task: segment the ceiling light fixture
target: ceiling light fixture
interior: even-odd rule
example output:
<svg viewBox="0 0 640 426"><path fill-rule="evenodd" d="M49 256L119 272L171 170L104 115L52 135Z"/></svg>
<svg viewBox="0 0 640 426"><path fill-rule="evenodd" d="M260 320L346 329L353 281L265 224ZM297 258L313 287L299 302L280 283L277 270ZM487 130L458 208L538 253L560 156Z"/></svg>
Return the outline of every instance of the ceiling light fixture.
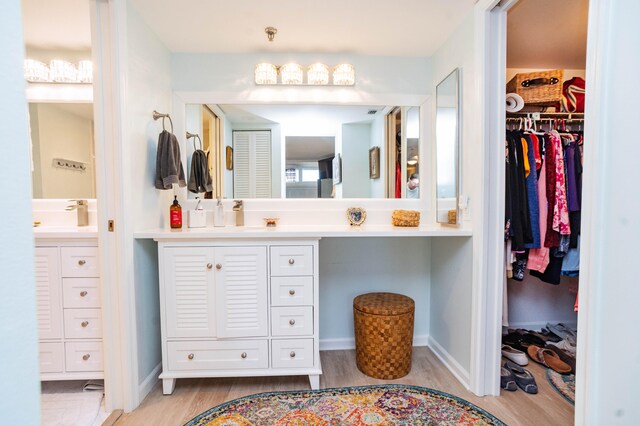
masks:
<svg viewBox="0 0 640 426"><path fill-rule="evenodd" d="M257 85L275 85L280 84L284 85L329 85L352 86L355 84L355 72L354 67L350 64L341 64L334 67L333 74L333 81L330 85L329 76L329 67L321 63L315 63L309 66L306 70L306 84L305 84L304 77L305 72L302 66L293 62L280 66L264 62L256 65L254 72L254 80Z"/></svg>
<svg viewBox="0 0 640 426"><path fill-rule="evenodd" d="M24 76L26 81L40 83L92 83L93 79L93 69L92 62L88 60L80 61L77 66L74 64L64 60L57 59L50 61L49 65L37 60L29 59L25 59L24 64Z"/></svg>
<svg viewBox="0 0 640 426"><path fill-rule="evenodd" d="M350 64L343 63L345 64L340 64L335 67L333 73L333 85L354 85L355 81L355 72L354 67Z"/></svg>

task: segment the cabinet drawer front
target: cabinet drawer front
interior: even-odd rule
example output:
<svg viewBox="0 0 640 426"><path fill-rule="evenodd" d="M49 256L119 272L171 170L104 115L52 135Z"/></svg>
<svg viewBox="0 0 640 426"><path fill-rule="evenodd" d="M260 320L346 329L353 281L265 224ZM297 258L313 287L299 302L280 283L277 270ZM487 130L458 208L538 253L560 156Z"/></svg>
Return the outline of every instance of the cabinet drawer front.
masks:
<svg viewBox="0 0 640 426"><path fill-rule="evenodd" d="M294 306L313 305L313 276L302 276L300 277L275 277L271 278L271 298L273 306Z"/></svg>
<svg viewBox="0 0 640 426"><path fill-rule="evenodd" d="M98 247L62 247L61 249L62 277L99 277Z"/></svg>
<svg viewBox="0 0 640 426"><path fill-rule="evenodd" d="M314 350L313 339L291 339L287 340L272 340L272 368L290 368L311 367L314 365L313 354Z"/></svg>
<svg viewBox="0 0 640 426"><path fill-rule="evenodd" d="M307 336L313 334L313 307L310 306L306 307L273 307L271 311L272 315L271 323L272 325L272 336Z"/></svg>
<svg viewBox="0 0 640 426"><path fill-rule="evenodd" d="M64 309L64 330L65 338L102 338L101 321L101 309Z"/></svg>
<svg viewBox="0 0 640 426"><path fill-rule="evenodd" d="M168 366L171 371L175 371L235 369L268 368L268 340L244 340L242 341L199 341L167 342Z"/></svg>
<svg viewBox="0 0 640 426"><path fill-rule="evenodd" d="M102 342L65 342L65 351L66 371L103 371L102 350Z"/></svg>
<svg viewBox="0 0 640 426"><path fill-rule="evenodd" d="M54 373L63 372L64 368L64 351L62 342L57 342L53 343L49 342L41 342L39 345L39 351L40 373Z"/></svg>
<svg viewBox="0 0 640 426"><path fill-rule="evenodd" d="M101 308L101 298L98 278L63 278L63 304L64 308Z"/></svg>
<svg viewBox="0 0 640 426"><path fill-rule="evenodd" d="M288 276L313 275L313 246L271 246L271 258L270 263L272 276Z"/></svg>

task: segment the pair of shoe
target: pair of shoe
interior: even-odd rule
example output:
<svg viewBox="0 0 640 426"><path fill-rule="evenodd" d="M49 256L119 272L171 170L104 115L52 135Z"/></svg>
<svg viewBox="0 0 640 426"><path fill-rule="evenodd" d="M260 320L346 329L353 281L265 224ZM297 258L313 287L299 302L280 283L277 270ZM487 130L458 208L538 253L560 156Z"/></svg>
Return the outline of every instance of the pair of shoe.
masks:
<svg viewBox="0 0 640 426"><path fill-rule="evenodd" d="M535 361L548 367L561 374L568 374L572 371L572 367L563 361L561 359L557 353L549 349L539 347L531 344L527 349L528 355Z"/></svg>
<svg viewBox="0 0 640 426"><path fill-rule="evenodd" d="M525 353L508 345L504 344L501 347L501 352L502 356L521 366L524 366L528 364L528 359Z"/></svg>
<svg viewBox="0 0 640 426"><path fill-rule="evenodd" d="M533 376L529 371L510 361L506 361L501 370L501 388L510 391L516 391L518 386L527 393L532 394L538 393L537 385Z"/></svg>
<svg viewBox="0 0 640 426"><path fill-rule="evenodd" d="M569 327L561 323L553 324L547 322L546 328L552 333L558 336L564 340L570 345L574 347L576 346L577 339L577 335L576 331Z"/></svg>

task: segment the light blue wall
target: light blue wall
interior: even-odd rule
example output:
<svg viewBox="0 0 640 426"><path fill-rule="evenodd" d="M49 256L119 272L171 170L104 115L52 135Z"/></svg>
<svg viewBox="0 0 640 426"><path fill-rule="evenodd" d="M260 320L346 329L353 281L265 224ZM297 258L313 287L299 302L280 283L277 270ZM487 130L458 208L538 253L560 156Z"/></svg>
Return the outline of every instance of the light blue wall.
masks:
<svg viewBox="0 0 640 426"><path fill-rule="evenodd" d="M320 332L321 346L327 341L353 339L353 300L357 295L369 292L380 291L399 293L413 298L416 304L414 336L425 336L429 334L430 278L430 239L421 237L411 238L325 238L320 241L319 247L320 265L319 269L320 283Z"/></svg>
<svg viewBox="0 0 640 426"><path fill-rule="evenodd" d="M343 124L342 129L342 194L343 198L371 198L371 186L369 182L369 151L371 135L371 124Z"/></svg>
<svg viewBox="0 0 640 426"><path fill-rule="evenodd" d="M21 4L19 0L3 1L0 17L0 38L3 44L3 52L0 56L0 89L3 99L0 105L0 114L5 141L2 145L5 162L0 171L0 192L5 200L0 211L0 291L0 377L2 381L0 388L0 412L2 416L0 423L10 425L40 426L40 393L35 294L33 233L31 221L31 184L28 134L27 109L23 72L24 46L22 29Z"/></svg>

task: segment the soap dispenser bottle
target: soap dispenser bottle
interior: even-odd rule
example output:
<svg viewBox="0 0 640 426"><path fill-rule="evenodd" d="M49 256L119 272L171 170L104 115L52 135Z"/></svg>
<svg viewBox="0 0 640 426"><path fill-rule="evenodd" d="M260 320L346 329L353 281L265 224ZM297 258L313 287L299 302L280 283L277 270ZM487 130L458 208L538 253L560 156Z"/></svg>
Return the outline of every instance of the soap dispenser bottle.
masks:
<svg viewBox="0 0 640 426"><path fill-rule="evenodd" d="M170 227L173 229L182 229L182 209L180 204L178 203L177 196L174 196L174 200L170 208Z"/></svg>
<svg viewBox="0 0 640 426"><path fill-rule="evenodd" d="M224 208L220 198L218 198L217 201L214 212L214 227L224 227Z"/></svg>

